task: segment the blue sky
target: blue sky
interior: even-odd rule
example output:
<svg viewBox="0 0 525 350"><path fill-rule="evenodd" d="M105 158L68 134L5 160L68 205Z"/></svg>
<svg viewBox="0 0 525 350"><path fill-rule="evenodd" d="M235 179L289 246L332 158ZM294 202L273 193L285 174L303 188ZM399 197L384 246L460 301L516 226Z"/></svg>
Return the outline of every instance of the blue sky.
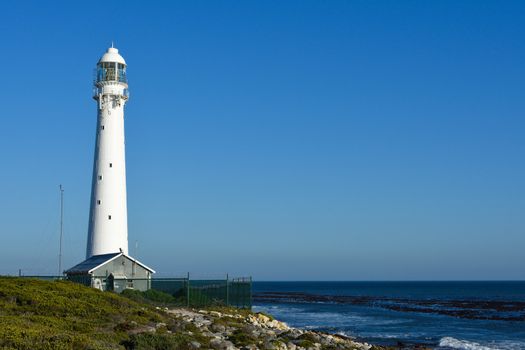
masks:
<svg viewBox="0 0 525 350"><path fill-rule="evenodd" d="M0 184L0 273L53 273L57 270L59 206L59 183L66 189L64 266L70 266L84 259L96 121L96 104L91 98L92 69L112 40L128 62L131 98L126 108L126 131L130 252L164 275L188 272L203 276L250 275L259 280L348 280L525 279L525 170L524 159L525 3L518 1L217 1L158 2L9 2L0 3L2 129L0 135L2 173Z"/></svg>

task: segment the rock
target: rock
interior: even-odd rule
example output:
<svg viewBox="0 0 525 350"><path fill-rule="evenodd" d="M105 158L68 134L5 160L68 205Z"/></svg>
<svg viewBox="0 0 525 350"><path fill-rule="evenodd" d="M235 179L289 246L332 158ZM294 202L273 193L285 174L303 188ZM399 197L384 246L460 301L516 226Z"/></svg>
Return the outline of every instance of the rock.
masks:
<svg viewBox="0 0 525 350"><path fill-rule="evenodd" d="M210 345L212 348L216 348L216 349L220 348L220 346L222 342L222 340L217 338L214 338L210 340Z"/></svg>
<svg viewBox="0 0 525 350"><path fill-rule="evenodd" d="M261 349L276 350L320 350L327 348L338 350L369 350L373 347L369 344L356 342L352 338L342 335L334 335L321 332L297 329L289 326L285 323L271 318L263 314L258 314L232 313L222 313L217 311L197 310L179 308L166 311L172 315L172 319L168 324L158 323L153 327L137 327L127 333L154 332L160 328L166 327L174 333L182 332L191 336L199 335L205 338L209 346L204 344L201 340L197 341L194 336L188 346L192 350L240 350L227 338L239 334L240 338L232 338L236 342L249 345L242 346L241 350L257 350Z"/></svg>
<svg viewBox="0 0 525 350"><path fill-rule="evenodd" d="M321 337L320 335L314 332L308 332L308 335L312 337L311 338L315 340L316 343L320 341Z"/></svg>
<svg viewBox="0 0 525 350"><path fill-rule="evenodd" d="M276 349L272 341L268 339L267 338L264 342L264 349L270 350L274 350Z"/></svg>
<svg viewBox="0 0 525 350"><path fill-rule="evenodd" d="M286 334L287 337L291 339L296 339L300 337L303 333L303 331L298 329L292 328L290 328Z"/></svg>
<svg viewBox="0 0 525 350"><path fill-rule="evenodd" d="M213 332L223 332L227 329L226 328L224 325L215 323L210 326L210 327Z"/></svg>
<svg viewBox="0 0 525 350"><path fill-rule="evenodd" d="M267 329L263 329L265 330L261 330L263 331L265 336L274 338L276 335L276 334L273 330Z"/></svg>
<svg viewBox="0 0 525 350"><path fill-rule="evenodd" d="M288 330L289 328L289 327L286 323L275 320L273 320L266 323L266 326L270 328L273 328L281 330Z"/></svg>
<svg viewBox="0 0 525 350"><path fill-rule="evenodd" d="M214 334L212 332L208 331L204 331L203 333L202 331L202 335L208 338L214 337Z"/></svg>
<svg viewBox="0 0 525 350"><path fill-rule="evenodd" d="M142 327L138 327L127 332L130 334L149 333L154 333L156 332L156 328L151 326L144 326Z"/></svg>
<svg viewBox="0 0 525 350"><path fill-rule="evenodd" d="M220 350L235 350L237 349L232 342L226 340L222 340L215 338L211 340L210 341L210 346L215 349Z"/></svg>
<svg viewBox="0 0 525 350"><path fill-rule="evenodd" d="M258 329L258 328L252 325L249 324L245 326L242 328L243 332L249 335L254 338L258 338L259 337L261 333Z"/></svg>
<svg viewBox="0 0 525 350"><path fill-rule="evenodd" d="M275 341L274 344L274 348L277 350L287 350L287 346L284 342L280 341Z"/></svg>
<svg viewBox="0 0 525 350"><path fill-rule="evenodd" d="M267 323L270 322L270 318L265 315L259 313L258 315L257 313L257 318L259 322L265 324L263 323Z"/></svg>
<svg viewBox="0 0 525 350"><path fill-rule="evenodd" d="M321 344L326 346L334 344L334 341L332 336L328 335L329 336L324 336L320 337L320 340L319 340Z"/></svg>

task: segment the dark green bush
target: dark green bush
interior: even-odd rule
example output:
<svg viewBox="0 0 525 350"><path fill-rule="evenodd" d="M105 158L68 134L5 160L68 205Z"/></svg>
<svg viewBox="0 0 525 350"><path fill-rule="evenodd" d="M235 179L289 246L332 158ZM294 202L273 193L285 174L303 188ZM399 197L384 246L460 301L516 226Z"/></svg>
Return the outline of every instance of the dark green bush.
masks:
<svg viewBox="0 0 525 350"><path fill-rule="evenodd" d="M129 339L121 342L126 350L187 350L191 349L189 345L190 339L186 336L178 334L176 335L159 334L145 333L131 335Z"/></svg>
<svg viewBox="0 0 525 350"><path fill-rule="evenodd" d="M238 347L245 346L252 344L253 344L257 341L254 337L240 329L237 329L227 338Z"/></svg>
<svg viewBox="0 0 525 350"><path fill-rule="evenodd" d="M156 304L169 305L178 304L178 298L176 298L170 294L160 291L152 289L142 292L137 290L127 289L120 294L123 296L135 301L140 302L150 302Z"/></svg>

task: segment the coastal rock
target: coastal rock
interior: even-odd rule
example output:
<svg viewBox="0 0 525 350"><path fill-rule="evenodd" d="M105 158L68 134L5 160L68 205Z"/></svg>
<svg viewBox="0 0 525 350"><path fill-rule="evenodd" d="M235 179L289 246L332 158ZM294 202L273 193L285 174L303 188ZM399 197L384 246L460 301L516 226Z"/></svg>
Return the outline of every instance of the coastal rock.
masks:
<svg viewBox="0 0 525 350"><path fill-rule="evenodd" d="M257 314L257 319L260 323L265 324L263 323L267 323L271 321L271 319L265 315L261 314Z"/></svg>
<svg viewBox="0 0 525 350"><path fill-rule="evenodd" d="M223 332L227 329L226 328L224 325L215 323L211 325L210 328L213 332Z"/></svg>
<svg viewBox="0 0 525 350"><path fill-rule="evenodd" d="M237 350L237 349L231 341L214 339L211 342L210 340L210 344L214 349L221 350Z"/></svg>
<svg viewBox="0 0 525 350"><path fill-rule="evenodd" d="M166 327L173 332L183 332L194 337L200 337L189 343L189 347L194 350L208 348L216 350L257 350L261 349L274 350L320 350L324 349L337 350L369 350L373 347L369 344L357 342L347 336L320 332L289 327L286 323L279 321L261 313L244 313L222 312L211 310L172 309L167 312L175 317L174 321L167 326L160 324L153 328L153 332L158 328ZM202 336L206 339L206 345L203 345Z"/></svg>
<svg viewBox="0 0 525 350"><path fill-rule="evenodd" d="M251 344L249 345L243 346L239 349L242 350L258 350L257 346L253 344Z"/></svg>
<svg viewBox="0 0 525 350"><path fill-rule="evenodd" d="M285 345L287 345L288 350L296 350L297 348L297 347L294 343L290 342L289 342Z"/></svg>
<svg viewBox="0 0 525 350"><path fill-rule="evenodd" d="M284 342L280 341L276 341L272 344L274 345L274 349L277 350L286 350L288 349L286 344Z"/></svg>

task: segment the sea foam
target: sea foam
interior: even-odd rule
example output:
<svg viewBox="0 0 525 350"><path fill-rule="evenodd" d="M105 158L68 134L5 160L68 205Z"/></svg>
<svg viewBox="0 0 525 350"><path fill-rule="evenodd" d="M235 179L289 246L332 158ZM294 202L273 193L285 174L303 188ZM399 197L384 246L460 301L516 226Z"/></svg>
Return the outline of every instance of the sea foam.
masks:
<svg viewBox="0 0 525 350"><path fill-rule="evenodd" d="M513 350L524 349L525 343L521 342L505 341L491 343L490 346L484 345L474 342L464 340L460 340L452 337L445 337L440 340L439 345L440 347L449 349L468 350Z"/></svg>

